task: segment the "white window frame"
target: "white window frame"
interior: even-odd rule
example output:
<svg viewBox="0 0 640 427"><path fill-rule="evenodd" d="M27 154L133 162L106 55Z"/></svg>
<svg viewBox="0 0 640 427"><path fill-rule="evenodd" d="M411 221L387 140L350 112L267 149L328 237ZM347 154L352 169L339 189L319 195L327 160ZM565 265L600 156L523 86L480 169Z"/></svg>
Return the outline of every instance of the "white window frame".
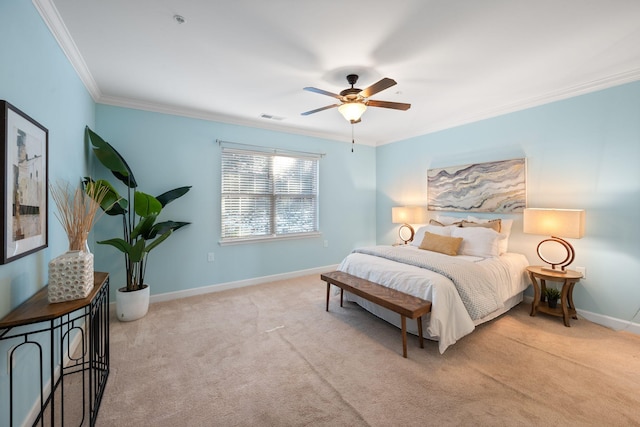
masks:
<svg viewBox="0 0 640 427"><path fill-rule="evenodd" d="M321 236L319 229L319 171L322 154L279 150L242 144L219 141L222 148L221 153L220 224L220 246L265 241L316 237ZM225 200L243 196L259 199L263 202L268 199L268 204L270 212L269 225L269 234L259 234L235 236L225 235ZM269 193L237 190L229 192L225 190L225 161L233 161L229 158L234 154L263 158L267 158L269 163ZM313 161L315 166L315 175L313 184L314 192L277 194L273 170L274 166L274 158L280 158L285 157L301 160ZM276 214L277 202L290 197L297 198L313 198L314 219L313 230L303 232L277 233Z"/></svg>

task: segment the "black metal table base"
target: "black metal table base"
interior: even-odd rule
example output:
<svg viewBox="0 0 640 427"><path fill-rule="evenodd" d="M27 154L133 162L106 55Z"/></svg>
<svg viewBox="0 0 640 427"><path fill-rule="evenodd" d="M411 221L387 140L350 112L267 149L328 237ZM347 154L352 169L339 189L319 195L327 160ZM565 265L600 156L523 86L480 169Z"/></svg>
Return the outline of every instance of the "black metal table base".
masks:
<svg viewBox="0 0 640 427"><path fill-rule="evenodd" d="M0 425L18 426L32 419L32 425L51 426L95 425L98 412L109 374L109 280L106 274L103 282L95 284L101 288L95 292L88 303L72 311L47 320L40 320L25 324L0 328L0 344L8 345L8 394L0 388L0 396L4 399L8 396L8 414L0 416ZM37 387L40 391L34 403L35 409L25 413L24 400ZM21 366L23 363L37 366Z"/></svg>

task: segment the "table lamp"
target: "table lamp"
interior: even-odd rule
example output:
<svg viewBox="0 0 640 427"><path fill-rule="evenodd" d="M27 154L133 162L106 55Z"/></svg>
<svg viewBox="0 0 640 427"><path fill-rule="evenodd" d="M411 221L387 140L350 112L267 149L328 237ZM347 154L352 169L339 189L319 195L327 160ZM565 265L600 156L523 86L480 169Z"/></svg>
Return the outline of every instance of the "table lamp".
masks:
<svg viewBox="0 0 640 427"><path fill-rule="evenodd" d="M405 206L403 207L392 207L392 223L397 224L402 224L399 229L399 238L406 244L412 241L416 232L410 224L420 224L425 222L425 209L421 206Z"/></svg>
<svg viewBox="0 0 640 427"><path fill-rule="evenodd" d="M572 263L575 257L575 251L572 245L562 238L580 238L584 236L585 226L585 211L574 209L556 209L529 208L524 209L523 220L523 232L529 234L549 235L551 237L540 242L537 247L537 253L541 260L551 265L551 268L543 268L543 270L559 273L566 273L565 267ZM545 258L540 250L542 244L549 241L561 244L566 249L566 256L564 260L557 262L550 261Z"/></svg>

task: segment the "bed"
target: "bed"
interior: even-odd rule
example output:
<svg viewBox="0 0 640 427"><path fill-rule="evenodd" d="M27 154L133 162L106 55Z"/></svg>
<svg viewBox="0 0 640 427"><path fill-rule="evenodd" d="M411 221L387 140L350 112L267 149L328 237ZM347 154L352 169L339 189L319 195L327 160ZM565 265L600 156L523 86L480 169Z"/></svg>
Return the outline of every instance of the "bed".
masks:
<svg viewBox="0 0 640 427"><path fill-rule="evenodd" d="M468 217L474 221L466 219L448 223L432 220L430 224L419 228L412 244L397 246L370 246L356 249L343 260L338 269L345 272L432 302L432 312L425 317L424 338L438 341L440 353L474 330L477 325L490 320L504 313L522 301L524 291L530 284L525 268L529 264L525 255L507 252L511 220L484 220ZM368 311L396 326L400 326L400 316L354 295L345 293L345 299L356 303ZM409 325L407 331L417 336L417 326Z"/></svg>

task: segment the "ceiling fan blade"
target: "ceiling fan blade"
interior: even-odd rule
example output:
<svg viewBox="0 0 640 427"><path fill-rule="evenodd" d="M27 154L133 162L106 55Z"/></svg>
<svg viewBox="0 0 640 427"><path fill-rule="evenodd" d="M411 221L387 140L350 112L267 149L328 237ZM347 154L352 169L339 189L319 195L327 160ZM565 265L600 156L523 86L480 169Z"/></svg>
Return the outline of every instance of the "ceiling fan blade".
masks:
<svg viewBox="0 0 640 427"><path fill-rule="evenodd" d="M304 87L303 89L307 91L314 92L320 94L329 96L342 100L342 98L340 95L336 94L320 89L313 87Z"/></svg>
<svg viewBox="0 0 640 427"><path fill-rule="evenodd" d="M308 115L315 113L332 108L338 107L341 104L332 104L334 105L330 105L316 109L301 113L301 115L305 116Z"/></svg>
<svg viewBox="0 0 640 427"><path fill-rule="evenodd" d="M363 97L367 98L379 92L397 84L395 80L388 78L384 78L379 81L361 91L359 94Z"/></svg>
<svg viewBox="0 0 640 427"><path fill-rule="evenodd" d="M368 100L366 104L367 104L367 106L387 108L401 110L405 111L409 109L411 106L411 104L384 101Z"/></svg>

